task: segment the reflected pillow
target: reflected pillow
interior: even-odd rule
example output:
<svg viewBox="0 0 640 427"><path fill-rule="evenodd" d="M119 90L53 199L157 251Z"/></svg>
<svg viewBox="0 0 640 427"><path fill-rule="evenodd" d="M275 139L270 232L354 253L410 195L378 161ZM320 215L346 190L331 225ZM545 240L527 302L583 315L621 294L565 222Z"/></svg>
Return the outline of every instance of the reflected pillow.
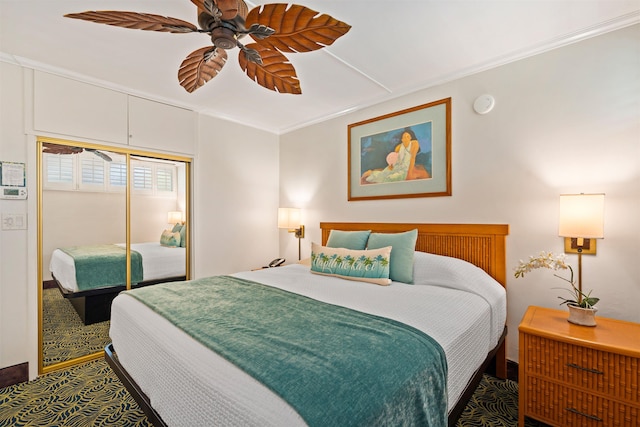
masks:
<svg viewBox="0 0 640 427"><path fill-rule="evenodd" d="M381 248L374 250L353 250L342 248L332 248L312 243L311 262L311 272L317 274L333 276L351 280L367 282L382 285L389 285L391 281L389 278L389 262L391 251L391 247Z"/></svg>
<svg viewBox="0 0 640 427"><path fill-rule="evenodd" d="M175 233L176 232L180 232L183 227L183 225L179 223L176 223L172 229L171 232Z"/></svg>
<svg viewBox="0 0 640 427"><path fill-rule="evenodd" d="M343 248L355 250L365 250L369 236L372 232L370 230L362 231L351 231L331 230L326 245L327 247L338 248Z"/></svg>
<svg viewBox="0 0 640 427"><path fill-rule="evenodd" d="M164 230L161 236L160 243L162 246L169 247L179 247L181 239L180 236L180 232L173 232L170 230Z"/></svg>
<svg viewBox="0 0 640 427"><path fill-rule="evenodd" d="M183 224L179 232L180 234L180 247L186 247L186 232L187 228L186 225Z"/></svg>
<svg viewBox="0 0 640 427"><path fill-rule="evenodd" d="M371 233L368 240L367 248L371 250L388 246L392 247L390 259L390 280L408 283L413 283L413 264L415 248L418 234L417 229L406 232L400 233Z"/></svg>

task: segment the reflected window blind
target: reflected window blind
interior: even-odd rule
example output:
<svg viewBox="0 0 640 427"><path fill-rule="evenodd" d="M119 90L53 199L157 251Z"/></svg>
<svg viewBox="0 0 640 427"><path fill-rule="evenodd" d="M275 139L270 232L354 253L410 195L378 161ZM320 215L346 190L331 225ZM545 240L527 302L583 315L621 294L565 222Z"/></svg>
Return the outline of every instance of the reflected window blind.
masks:
<svg viewBox="0 0 640 427"><path fill-rule="evenodd" d="M110 186L121 188L126 187L127 181L127 177L126 164L122 163L112 162L109 167L109 180Z"/></svg>
<svg viewBox="0 0 640 427"><path fill-rule="evenodd" d="M46 178L48 183L66 183L71 184L73 181L73 156L55 155L46 155L46 165L47 171Z"/></svg>
<svg viewBox="0 0 640 427"><path fill-rule="evenodd" d="M147 190L151 191L153 189L152 174L152 168L145 166L133 166L133 183L134 189L141 190Z"/></svg>
<svg viewBox="0 0 640 427"><path fill-rule="evenodd" d="M157 168L156 175L157 190L161 192L173 192L173 172L171 169L163 168Z"/></svg>
<svg viewBox="0 0 640 427"><path fill-rule="evenodd" d="M103 185L105 180L105 176L104 160L96 156L88 156L82 157L81 168L81 183L91 185Z"/></svg>

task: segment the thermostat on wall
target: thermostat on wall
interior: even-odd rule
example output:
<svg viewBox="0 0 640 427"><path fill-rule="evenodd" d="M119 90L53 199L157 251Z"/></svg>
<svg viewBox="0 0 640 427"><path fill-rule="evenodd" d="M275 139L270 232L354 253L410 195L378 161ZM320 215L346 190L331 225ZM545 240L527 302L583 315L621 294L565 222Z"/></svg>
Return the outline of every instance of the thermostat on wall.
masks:
<svg viewBox="0 0 640 427"><path fill-rule="evenodd" d="M2 191L0 193L0 198L5 199L27 199L27 191L26 187L21 187L3 186L1 187Z"/></svg>

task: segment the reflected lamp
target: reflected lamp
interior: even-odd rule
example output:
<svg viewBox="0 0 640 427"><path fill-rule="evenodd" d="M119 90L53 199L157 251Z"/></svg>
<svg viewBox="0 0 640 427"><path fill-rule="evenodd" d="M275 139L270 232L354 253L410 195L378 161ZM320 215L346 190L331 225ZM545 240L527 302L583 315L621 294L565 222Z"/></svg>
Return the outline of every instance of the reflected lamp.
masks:
<svg viewBox="0 0 640 427"><path fill-rule="evenodd" d="M168 214L167 220L168 224L174 225L177 224L182 223L183 219L182 214L182 212L178 211L169 211Z"/></svg>

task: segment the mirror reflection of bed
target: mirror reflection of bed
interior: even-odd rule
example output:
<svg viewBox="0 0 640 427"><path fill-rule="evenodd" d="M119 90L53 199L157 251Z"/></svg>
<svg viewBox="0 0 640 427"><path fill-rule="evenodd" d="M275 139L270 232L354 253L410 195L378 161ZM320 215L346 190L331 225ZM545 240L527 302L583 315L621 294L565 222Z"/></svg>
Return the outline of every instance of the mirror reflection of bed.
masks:
<svg viewBox="0 0 640 427"><path fill-rule="evenodd" d="M53 251L49 269L62 296L69 301L84 324L88 325L109 320L111 302L120 291L127 289L126 244L117 244L78 246L57 248ZM185 280L186 249L178 241L177 245L164 245L158 242L131 243L130 265L131 288L140 287L170 281ZM172 229L176 228L179 235L182 224L177 224Z"/></svg>
<svg viewBox="0 0 640 427"><path fill-rule="evenodd" d="M42 227L41 273L43 282L42 301L42 367L68 362L100 352L109 341L108 333L111 302L120 291L127 289L127 282L133 287L186 279L186 225L182 231L185 206L185 163L130 156L133 182L129 200L130 226L127 230L127 163L126 154L105 149L70 146L62 144L43 143L41 170L42 183L40 212ZM131 243L130 268L127 272L127 232ZM173 237L162 244L163 233ZM169 212L174 214L169 223Z"/></svg>

